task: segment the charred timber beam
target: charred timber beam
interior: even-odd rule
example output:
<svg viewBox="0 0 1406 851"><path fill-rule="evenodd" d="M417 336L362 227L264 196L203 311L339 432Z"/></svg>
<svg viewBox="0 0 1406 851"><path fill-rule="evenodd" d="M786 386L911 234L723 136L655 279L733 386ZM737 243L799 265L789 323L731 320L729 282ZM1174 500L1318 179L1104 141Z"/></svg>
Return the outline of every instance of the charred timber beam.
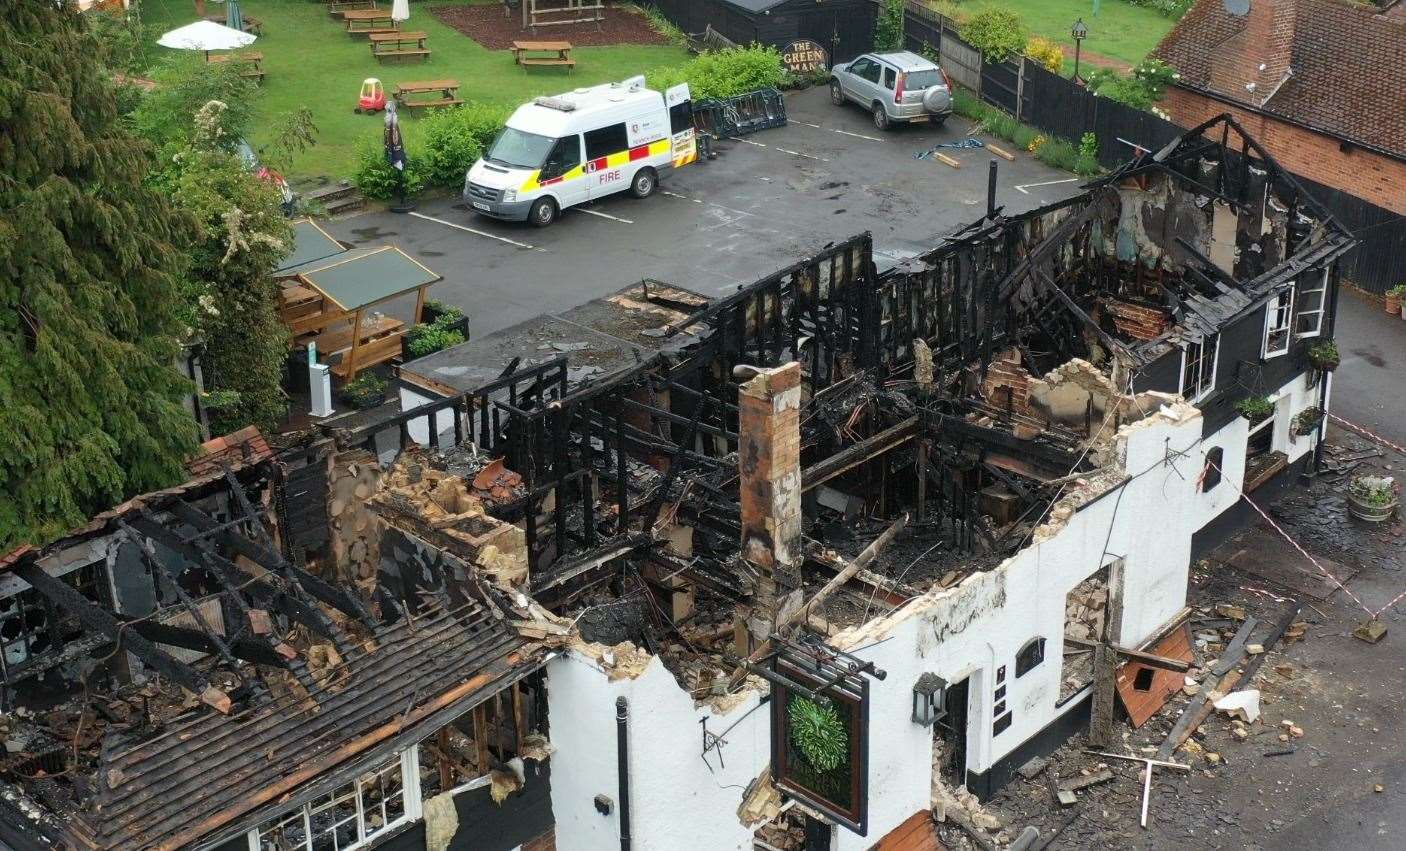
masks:
<svg viewBox="0 0 1406 851"><path fill-rule="evenodd" d="M913 438L920 430L919 417L915 415L895 425L840 451L820 462L802 471L802 492L810 490L877 456L900 446Z"/></svg>
<svg viewBox="0 0 1406 851"><path fill-rule="evenodd" d="M1022 439L1005 430L985 427L971 423L959 417L932 411L926 429L934 438L951 440L954 436L1008 452L1058 471L1057 475L1064 476L1078 469L1086 469L1079 455L1067 452L1038 441Z"/></svg>
<svg viewBox="0 0 1406 851"><path fill-rule="evenodd" d="M1218 281L1233 289L1243 290L1243 284L1231 275L1224 271L1185 238L1178 236L1174 240L1179 246L1205 267L1203 271Z"/></svg>
<svg viewBox="0 0 1406 851"><path fill-rule="evenodd" d="M1052 291L1060 301L1072 314L1093 331L1100 341L1111 352L1122 352L1135 360L1137 359L1128 349L1105 332L1075 301L1072 297L1065 293L1049 275L1041 271L1039 277L1046 287Z"/></svg>
<svg viewBox="0 0 1406 851"><path fill-rule="evenodd" d="M128 630L135 630L144 637L154 642L210 654L219 653L221 648L212 635L208 635L200 630L186 627L149 621L131 622ZM286 645L280 645L281 651L262 642L248 639L238 639L230 642L225 649L237 658L247 662L288 668L290 661L296 657L296 653Z"/></svg>
<svg viewBox="0 0 1406 851"><path fill-rule="evenodd" d="M128 628L111 613L94 603L72 586L51 576L31 559L14 566L14 572L42 595L73 615L87 628L107 637L142 660L150 668L199 696L200 700L223 714L229 715L232 704L228 695L213 685L198 671L174 658L136 631Z"/></svg>
<svg viewBox="0 0 1406 851"><path fill-rule="evenodd" d="M1078 229L1093 219L1097 214L1101 201L1114 190L1104 187L1090 193L1082 207L1059 223L1048 236L1032 247L1015 267L995 288L998 303L1007 303L1018 287L1031 272L1050 255L1072 237Z"/></svg>
<svg viewBox="0 0 1406 851"><path fill-rule="evenodd" d="M270 571L284 575L295 582L316 599L339 610L374 631L377 624L358 599L343 589L338 588L309 572L290 563L277 551L236 532L227 531L217 536L226 546ZM178 500L170 506L174 514L185 522L202 531L218 524L212 518L185 502ZM260 519L251 516L251 521L262 528Z"/></svg>
<svg viewBox="0 0 1406 851"><path fill-rule="evenodd" d="M621 401L628 406L676 424L688 426L704 433L735 441L739 438L737 434L718 427L689 418L627 397L622 397ZM704 406L707 402L700 402L698 408Z"/></svg>
<svg viewBox="0 0 1406 851"><path fill-rule="evenodd" d="M650 546L652 542L648 534L634 534L628 536L623 540L612 541L553 571L532 584L532 593L536 594L552 589L621 557L629 554L641 548Z"/></svg>

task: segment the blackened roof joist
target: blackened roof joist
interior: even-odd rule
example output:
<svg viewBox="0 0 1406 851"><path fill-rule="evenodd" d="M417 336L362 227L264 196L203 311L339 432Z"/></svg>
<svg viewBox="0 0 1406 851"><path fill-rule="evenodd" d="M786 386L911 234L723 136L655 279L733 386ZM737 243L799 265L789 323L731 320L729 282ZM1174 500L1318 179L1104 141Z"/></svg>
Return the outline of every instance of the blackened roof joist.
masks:
<svg viewBox="0 0 1406 851"><path fill-rule="evenodd" d="M31 558L15 565L14 572L52 602L75 616L87 628L106 636L139 658L151 668L199 696L202 702L225 714L231 711L231 700L223 691L211 684L203 674L171 656L70 585L51 576Z"/></svg>

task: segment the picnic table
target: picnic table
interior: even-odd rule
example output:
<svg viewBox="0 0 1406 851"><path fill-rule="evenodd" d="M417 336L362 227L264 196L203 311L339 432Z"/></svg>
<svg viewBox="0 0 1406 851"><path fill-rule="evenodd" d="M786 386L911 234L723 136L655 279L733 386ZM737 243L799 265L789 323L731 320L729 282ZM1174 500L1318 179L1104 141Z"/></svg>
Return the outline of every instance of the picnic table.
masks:
<svg viewBox="0 0 1406 851"><path fill-rule="evenodd" d="M575 60L570 57L572 45L569 41L513 41L511 49L514 55L515 63L524 66L566 66L569 72L574 68Z"/></svg>
<svg viewBox="0 0 1406 851"><path fill-rule="evenodd" d="M261 20L247 15L242 15L242 29L244 32L256 35L262 35L263 33ZM225 14L206 16L206 20L219 24L225 25L227 19Z"/></svg>
<svg viewBox="0 0 1406 851"><path fill-rule="evenodd" d="M327 5L328 11L333 17L342 16L348 11L361 10L372 10L377 8L377 0L328 0Z"/></svg>
<svg viewBox="0 0 1406 851"><path fill-rule="evenodd" d="M369 37L372 54L380 61L393 57L412 57L427 58L432 52L426 45L428 34L422 31L407 31L405 32L373 33Z"/></svg>
<svg viewBox="0 0 1406 851"><path fill-rule="evenodd" d="M260 64L264 58L262 52L241 52L243 53L213 54L207 54L207 63L225 63L230 62L250 66L239 71L241 76L254 79L261 84L264 74Z"/></svg>
<svg viewBox="0 0 1406 851"><path fill-rule="evenodd" d="M316 337L317 349L319 353L328 356L349 351L352 347L356 333L353 324L349 322L342 325L329 327ZM392 335L398 336L405 326L402 321L388 316L382 316L371 320L364 319L360 327L360 336L356 341L358 349L362 349L372 343Z"/></svg>
<svg viewBox="0 0 1406 851"><path fill-rule="evenodd" d="M399 28L398 24L394 21L390 10L376 9L363 9L344 12L342 16L347 26L347 32L351 35L396 32Z"/></svg>
<svg viewBox="0 0 1406 851"><path fill-rule="evenodd" d="M452 79L417 81L403 82L397 85L394 92L394 99L402 106L408 108L420 108L458 105L464 102L458 97L459 81ZM428 98L412 98L411 95L425 95L437 93L438 97Z"/></svg>

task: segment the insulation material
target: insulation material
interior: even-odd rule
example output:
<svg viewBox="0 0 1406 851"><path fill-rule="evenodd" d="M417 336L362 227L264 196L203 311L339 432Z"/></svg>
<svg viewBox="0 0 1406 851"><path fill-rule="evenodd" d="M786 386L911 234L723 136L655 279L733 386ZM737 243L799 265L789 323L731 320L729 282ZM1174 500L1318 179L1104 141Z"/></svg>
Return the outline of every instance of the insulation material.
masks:
<svg viewBox="0 0 1406 851"><path fill-rule="evenodd" d="M425 824L425 851L446 851L459 828L458 816L452 793L445 792L426 800L423 805L423 813Z"/></svg>

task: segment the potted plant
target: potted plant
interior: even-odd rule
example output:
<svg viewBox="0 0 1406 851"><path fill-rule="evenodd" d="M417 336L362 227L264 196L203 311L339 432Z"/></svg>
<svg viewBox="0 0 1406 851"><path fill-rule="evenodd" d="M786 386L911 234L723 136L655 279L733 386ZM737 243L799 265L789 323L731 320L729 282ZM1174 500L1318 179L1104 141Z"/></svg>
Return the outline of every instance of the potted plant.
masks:
<svg viewBox="0 0 1406 851"><path fill-rule="evenodd" d="M340 397L346 403L357 409L367 409L377 407L385 403L388 384L384 379L372 372L365 372L343 386L340 392Z"/></svg>
<svg viewBox="0 0 1406 851"><path fill-rule="evenodd" d="M1326 340L1309 347L1308 354L1311 365L1316 369L1323 372L1331 372L1337 368L1340 362L1340 355L1334 341Z"/></svg>
<svg viewBox="0 0 1406 851"><path fill-rule="evenodd" d="M466 342L469 338L468 317L456 308L451 308L442 312L431 322L427 322L414 326L402 338L402 358L408 362Z"/></svg>
<svg viewBox="0 0 1406 851"><path fill-rule="evenodd" d="M1251 425L1261 422L1269 417L1274 413L1275 405L1268 397L1264 396L1246 398L1236 403L1236 409L1239 414L1249 421Z"/></svg>
<svg viewBox="0 0 1406 851"><path fill-rule="evenodd" d="M443 316L450 315L457 317L464 315L459 308L449 305L435 299L427 299L424 303L419 321L426 324L433 324Z"/></svg>
<svg viewBox="0 0 1406 851"><path fill-rule="evenodd" d="M1304 409L1297 414L1292 421L1292 433L1296 436L1309 436L1317 430L1325 415L1323 409L1313 406Z"/></svg>
<svg viewBox="0 0 1406 851"><path fill-rule="evenodd" d="M1403 303L1403 299L1406 299L1406 282L1395 286L1387 290L1385 294L1385 309L1387 313L1395 315L1401 315Z"/></svg>
<svg viewBox="0 0 1406 851"><path fill-rule="evenodd" d="M1348 502L1349 512L1355 517L1368 522L1382 522L1393 516L1399 505L1399 487L1392 477L1368 475L1355 476L1350 483L1348 493Z"/></svg>

